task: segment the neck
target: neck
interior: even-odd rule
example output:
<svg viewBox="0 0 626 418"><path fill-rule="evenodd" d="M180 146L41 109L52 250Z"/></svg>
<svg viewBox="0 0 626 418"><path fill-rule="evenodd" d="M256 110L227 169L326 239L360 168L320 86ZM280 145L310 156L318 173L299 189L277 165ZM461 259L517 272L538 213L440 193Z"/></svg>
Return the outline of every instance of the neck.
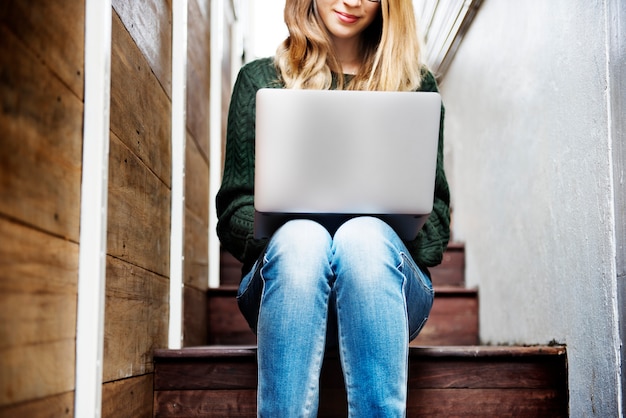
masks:
<svg viewBox="0 0 626 418"><path fill-rule="evenodd" d="M361 58L359 52L359 41L358 36L354 38L346 39L340 39L336 38L333 40L334 50L338 60L342 67L343 74L356 74L360 68L361 62Z"/></svg>

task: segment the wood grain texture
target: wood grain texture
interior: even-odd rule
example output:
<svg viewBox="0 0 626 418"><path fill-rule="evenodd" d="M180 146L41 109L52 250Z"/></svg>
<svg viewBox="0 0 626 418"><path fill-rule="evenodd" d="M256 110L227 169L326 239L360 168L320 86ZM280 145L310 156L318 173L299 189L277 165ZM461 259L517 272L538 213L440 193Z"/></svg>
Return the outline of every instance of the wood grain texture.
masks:
<svg viewBox="0 0 626 418"><path fill-rule="evenodd" d="M187 137L185 175L185 202L186 206L185 217L184 280L185 284L200 290L206 290L208 286L208 257L209 213L209 168L207 162L198 149L195 143L188 134Z"/></svg>
<svg viewBox="0 0 626 418"><path fill-rule="evenodd" d="M474 345L479 343L478 322L478 295L476 290L451 287L439 288L435 287L435 299L427 322L418 336L410 344L414 346L425 345Z"/></svg>
<svg viewBox="0 0 626 418"><path fill-rule="evenodd" d="M478 343L478 299L476 290L446 287L435 289L435 299L428 321L416 339L411 342L411 346L438 345L472 345ZM209 343L218 345L249 344L256 344L256 338L238 308L236 298L237 286L228 285L218 289L209 289L208 313L209 317Z"/></svg>
<svg viewBox="0 0 626 418"><path fill-rule="evenodd" d="M75 294L24 293L2 292L0 296L0 349L11 347L17 347L25 345L45 343L62 339L74 339L76 334L76 311Z"/></svg>
<svg viewBox="0 0 626 418"><path fill-rule="evenodd" d="M199 149L195 141L193 141L191 135L187 135L187 139L185 167L185 199L186 207L197 216L208 224L209 210L209 163Z"/></svg>
<svg viewBox="0 0 626 418"><path fill-rule="evenodd" d="M2 24L0 28L0 98L2 109L0 116L0 137L2 141L2 151L0 155L0 213L56 235L78 242L79 226L82 137L82 102L45 66Z"/></svg>
<svg viewBox="0 0 626 418"><path fill-rule="evenodd" d="M170 223L170 190L116 135L112 134L110 144L109 173L108 224L107 253L112 256L143 268L164 277L169 277Z"/></svg>
<svg viewBox="0 0 626 418"><path fill-rule="evenodd" d="M232 286L228 288L214 289L209 289L208 316L209 344L224 345L249 345L256 344L256 336L252 331L240 311L237 304L236 297L237 288Z"/></svg>
<svg viewBox="0 0 626 418"><path fill-rule="evenodd" d="M78 245L0 217L0 371L0 406L6 406L19 402L32 401L42 397L50 396L72 390L74 385L74 363L76 316Z"/></svg>
<svg viewBox="0 0 626 418"><path fill-rule="evenodd" d="M447 417L483 416L490 417L567 417L567 375L565 349L560 347L434 347L432 348L410 348L408 416ZM250 348L197 347L183 350L160 350L155 353L155 416L179 417L216 416L219 412L225 416L254 416L256 401L255 392L257 375L255 350ZM330 417L346 416L346 398L337 351L327 353L322 370L319 416Z"/></svg>
<svg viewBox="0 0 626 418"><path fill-rule="evenodd" d="M189 0L188 27L187 98L187 128L192 138L196 142L200 152L207 161L209 157L210 123L210 58L211 54L210 47L210 0Z"/></svg>
<svg viewBox="0 0 626 418"><path fill-rule="evenodd" d="M180 391L155 392L155 397L154 418L176 418L191 417L218 418L229 417L233 418L240 417L256 417L256 389L229 391L228 390L212 392Z"/></svg>
<svg viewBox="0 0 626 418"><path fill-rule="evenodd" d="M104 382L145 374L153 371L152 351L156 348L167 347L168 337L169 293L169 280L141 268L112 257L107 257L107 269L105 319L103 377Z"/></svg>
<svg viewBox="0 0 626 418"><path fill-rule="evenodd" d="M409 391L407 406L407 416L414 417L434 417L461 418L471 417L490 418L522 417L529 418L563 418L568 417L567 402L566 394L554 389L456 389L452 390L440 389L424 389L416 391Z"/></svg>
<svg viewBox="0 0 626 418"><path fill-rule="evenodd" d="M34 54L41 64L51 70L79 99L83 99L84 38L84 16L85 4L84 0L31 0L27 1L13 0L6 0L0 3L0 22L4 25Z"/></svg>
<svg viewBox="0 0 626 418"><path fill-rule="evenodd" d="M155 390L197 390L211 389L215 390L236 389L255 389L257 384L257 366L255 357L218 359L172 360L166 361L162 359L156 360L155 375Z"/></svg>
<svg viewBox="0 0 626 418"><path fill-rule="evenodd" d="M199 218L187 209L185 213L184 254L184 280L185 286L189 286L202 291L206 291L208 287L208 230L207 219Z"/></svg>
<svg viewBox="0 0 626 418"><path fill-rule="evenodd" d="M171 0L151 0L139 1L113 0L112 4L115 12L123 24L159 81L167 95L171 97L172 21L172 11Z"/></svg>
<svg viewBox="0 0 626 418"><path fill-rule="evenodd" d="M185 286L183 290L184 303L183 304L183 347L196 346L202 346L208 344L207 294L206 291L199 290L193 287Z"/></svg>
<svg viewBox="0 0 626 418"><path fill-rule="evenodd" d="M78 269L78 245L31 228L0 217L0 282L0 293L46 293L71 295L74 299L77 291Z"/></svg>
<svg viewBox="0 0 626 418"><path fill-rule="evenodd" d="M105 384L103 385L102 398L102 405L101 418L153 418L153 374L145 375Z"/></svg>
<svg viewBox="0 0 626 418"><path fill-rule="evenodd" d="M439 265L429 269L431 274L434 286L454 286L463 287L465 284L465 252L464 245L457 243L450 243L447 249L444 253L442 263Z"/></svg>
<svg viewBox="0 0 626 418"><path fill-rule="evenodd" d="M220 284L223 286L238 286L242 278L242 263L236 259L233 255L223 248L220 248Z"/></svg>
<svg viewBox="0 0 626 418"><path fill-rule="evenodd" d="M110 127L112 132L152 171L169 187L171 186L171 105L170 99L155 76L149 64L129 34L117 14L113 12L111 71L111 112ZM126 2L130 4L139 4L139 2Z"/></svg>
<svg viewBox="0 0 626 418"><path fill-rule="evenodd" d="M70 391L59 395L56 395L37 400L4 407L0 407L0 418L14 418L18 417L39 418L72 418L74 415L74 391Z"/></svg>
<svg viewBox="0 0 626 418"><path fill-rule="evenodd" d="M21 402L34 400L67 392L74 389L75 359L75 338L37 344L33 344L0 349L0 396L0 407L11 405Z"/></svg>

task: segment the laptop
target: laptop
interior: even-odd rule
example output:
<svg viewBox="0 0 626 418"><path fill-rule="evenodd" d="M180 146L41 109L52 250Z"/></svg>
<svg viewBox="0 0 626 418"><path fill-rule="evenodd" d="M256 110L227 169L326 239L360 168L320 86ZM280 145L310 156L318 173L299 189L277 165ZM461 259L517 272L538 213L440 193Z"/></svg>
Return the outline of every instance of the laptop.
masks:
<svg viewBox="0 0 626 418"><path fill-rule="evenodd" d="M314 219L323 224L332 232L346 220L356 216L376 216L386 221L404 241L414 239L432 210L440 120L441 98L437 92L391 92L277 89L264 88L259 90L256 97L256 123L254 205L255 209L254 238L270 237L288 219L303 218Z"/></svg>

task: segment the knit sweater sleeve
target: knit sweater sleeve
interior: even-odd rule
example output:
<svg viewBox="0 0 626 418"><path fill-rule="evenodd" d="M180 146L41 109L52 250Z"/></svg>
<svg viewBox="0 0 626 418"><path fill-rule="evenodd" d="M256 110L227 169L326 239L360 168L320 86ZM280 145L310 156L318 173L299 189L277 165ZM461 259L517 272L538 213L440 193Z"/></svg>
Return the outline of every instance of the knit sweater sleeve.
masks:
<svg viewBox="0 0 626 418"><path fill-rule="evenodd" d="M216 198L216 204L218 220L217 230L222 246L244 264L244 269L249 269L266 244L268 240L257 240L253 238L254 208L253 200L254 190L254 160L256 91L263 87L271 87L278 82L272 59L261 59L248 64L240 70L231 97L227 125L224 167L222 183Z"/></svg>
<svg viewBox="0 0 626 418"><path fill-rule="evenodd" d="M443 145L444 107L442 103L437 156L433 210L415 240L406 243L416 263L423 268L433 267L441 263L442 259L450 237L450 193L444 169L443 152ZM430 71L425 71L420 90L425 91L438 91L436 80Z"/></svg>

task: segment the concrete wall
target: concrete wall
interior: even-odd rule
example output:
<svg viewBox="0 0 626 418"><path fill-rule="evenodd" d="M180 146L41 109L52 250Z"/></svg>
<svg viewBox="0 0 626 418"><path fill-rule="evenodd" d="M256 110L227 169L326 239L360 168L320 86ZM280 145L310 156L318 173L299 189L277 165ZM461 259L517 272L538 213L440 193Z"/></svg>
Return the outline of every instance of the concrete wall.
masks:
<svg viewBox="0 0 626 418"><path fill-rule="evenodd" d="M626 171L626 117L626 66L626 3L622 0L610 0L608 14L609 62L609 79L611 119L611 129L613 152L613 166L615 199L617 266L617 282L619 302L618 317L623 319L626 315ZM626 365L624 361L626 354L626 346L622 343L621 352L621 358L622 406L626 393ZM620 333L622 342L626 339L626 320L620 319Z"/></svg>
<svg viewBox="0 0 626 418"><path fill-rule="evenodd" d="M455 239L466 243L468 285L480 287L481 341L494 344L545 344L553 341L568 345L571 416L617 417L620 410L620 345L618 317L615 220L612 153L617 113L611 111L612 88L620 83L609 82L617 65L609 65L608 32L612 26L608 10L618 4L609 0L531 0L523 2L485 0L440 86L446 106L446 163L453 194Z"/></svg>

